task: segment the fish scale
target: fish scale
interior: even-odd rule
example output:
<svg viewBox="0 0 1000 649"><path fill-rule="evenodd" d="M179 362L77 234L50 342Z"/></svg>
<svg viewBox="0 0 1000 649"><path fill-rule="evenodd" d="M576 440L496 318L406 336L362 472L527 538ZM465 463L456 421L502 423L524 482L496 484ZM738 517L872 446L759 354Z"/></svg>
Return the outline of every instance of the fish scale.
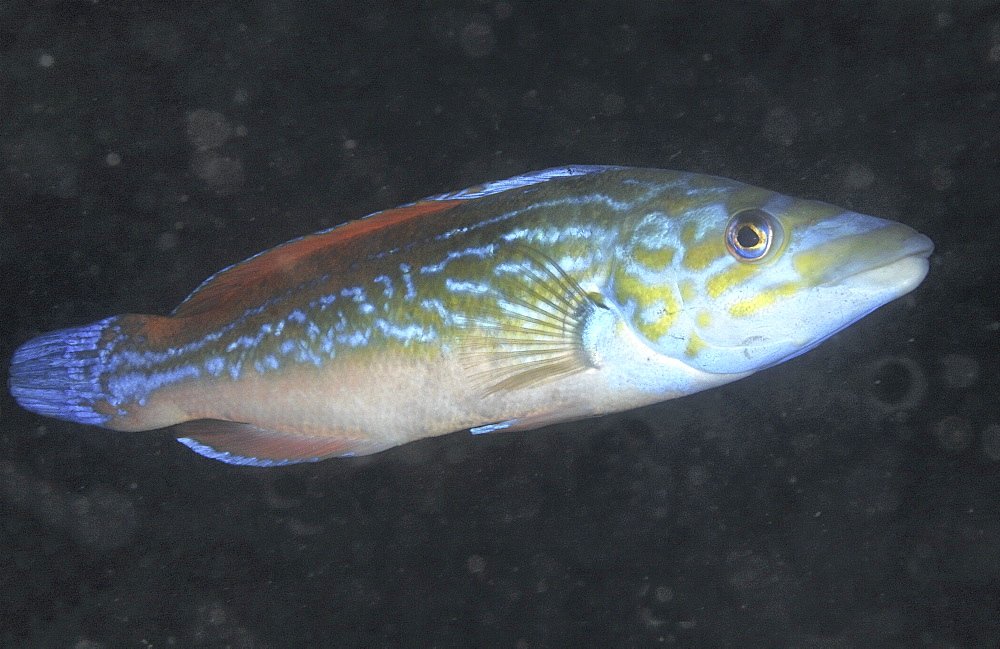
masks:
<svg viewBox="0 0 1000 649"><path fill-rule="evenodd" d="M714 177L666 170L583 166L554 168L430 198L282 244L211 276L168 317L127 315L44 335L27 342L13 355L10 390L22 406L41 414L128 432L174 426L181 441L200 454L231 463L265 466L376 452L408 441L467 428L477 433L523 429L642 406L726 383L802 353L867 313L916 287L925 275L932 242L904 225Z"/></svg>

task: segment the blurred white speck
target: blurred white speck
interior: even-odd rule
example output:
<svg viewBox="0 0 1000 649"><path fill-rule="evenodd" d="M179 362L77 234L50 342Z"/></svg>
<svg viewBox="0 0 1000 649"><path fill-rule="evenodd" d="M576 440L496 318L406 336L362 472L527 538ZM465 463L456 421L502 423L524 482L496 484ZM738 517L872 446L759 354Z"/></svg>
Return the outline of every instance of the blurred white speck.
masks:
<svg viewBox="0 0 1000 649"><path fill-rule="evenodd" d="M40 67L49 68L53 66L55 61L54 57L51 55L46 53L39 56L37 62Z"/></svg>
<svg viewBox="0 0 1000 649"><path fill-rule="evenodd" d="M955 415L951 415L939 420L934 426L934 433L940 444L947 452L956 453L964 450L968 447L973 435L970 422L965 418Z"/></svg>
<svg viewBox="0 0 1000 649"><path fill-rule="evenodd" d="M646 607L640 608L640 618L649 628L656 628L665 624L667 620L653 616L652 611Z"/></svg>
<svg viewBox="0 0 1000 649"><path fill-rule="evenodd" d="M72 649L105 649L106 645L97 641L93 641L87 638L81 638L73 644Z"/></svg>
<svg viewBox="0 0 1000 649"><path fill-rule="evenodd" d="M294 517L289 517L285 522L289 530L296 536L310 536L322 533L324 529L323 525L309 524L304 522Z"/></svg>
<svg viewBox="0 0 1000 649"><path fill-rule="evenodd" d="M189 143L200 151L205 151L221 147L231 136L233 131L232 127L220 112L202 109L198 109L188 113L186 117L187 127L186 132Z"/></svg>
<svg viewBox="0 0 1000 649"><path fill-rule="evenodd" d="M285 147L271 151L268 155L268 166L276 171L282 176L289 177L295 175L301 170L302 162L301 158L293 149Z"/></svg>
<svg viewBox="0 0 1000 649"><path fill-rule="evenodd" d="M111 167L118 166L121 162L121 157L118 153L114 152L110 152L106 155L105 160L106 164Z"/></svg>
<svg viewBox="0 0 1000 649"><path fill-rule="evenodd" d="M867 189L873 185L876 179L875 175L869 167L857 162L852 162L848 167L845 180L845 183L848 189L855 190Z"/></svg>
<svg viewBox="0 0 1000 649"><path fill-rule="evenodd" d="M936 16L936 23L939 28L946 28L951 26L954 22L954 16L950 13L945 11L941 11Z"/></svg>
<svg viewBox="0 0 1000 649"><path fill-rule="evenodd" d="M133 27L132 44L143 50L152 57L161 61L172 62L178 59L185 50L186 43L180 31L173 25L167 22L153 21L144 23L135 23Z"/></svg>
<svg viewBox="0 0 1000 649"><path fill-rule="evenodd" d="M488 17L478 16L461 28L460 41L463 52L470 57L480 57L488 55L494 48L496 41L492 26Z"/></svg>
<svg viewBox="0 0 1000 649"><path fill-rule="evenodd" d="M115 491L99 486L82 495L70 492L46 481L38 479L22 471L14 463L0 462L0 495L13 504L29 509L44 525L67 530L75 541L82 545L102 550L115 549L127 545L137 527L137 515L131 499Z"/></svg>
<svg viewBox="0 0 1000 649"><path fill-rule="evenodd" d="M353 139L347 139L343 141L343 148L348 151L356 149L358 145L357 141Z"/></svg>
<svg viewBox="0 0 1000 649"><path fill-rule="evenodd" d="M703 465L696 465L689 468L686 478L689 488L696 489L702 487L708 483L710 478L708 470Z"/></svg>
<svg viewBox="0 0 1000 649"><path fill-rule="evenodd" d="M173 232L165 232L160 234L157 240L156 245L157 249L161 251L171 250L177 246L177 235Z"/></svg>
<svg viewBox="0 0 1000 649"><path fill-rule="evenodd" d="M982 433L982 448L985 455L992 460L996 461L1000 461L1000 424L994 423L986 427Z"/></svg>
<svg viewBox="0 0 1000 649"><path fill-rule="evenodd" d="M979 363L973 358L969 356L957 354L946 354L941 358L940 362L943 369L943 377L945 381L950 387L959 389L968 388L976 382L979 376Z"/></svg>
<svg viewBox="0 0 1000 649"><path fill-rule="evenodd" d="M793 144L800 130L800 124L798 119L792 111L786 106L776 106L769 111L765 119L761 135L768 141L785 146Z"/></svg>
<svg viewBox="0 0 1000 649"><path fill-rule="evenodd" d="M238 158L217 155L211 151L203 151L193 156L190 167L193 174L208 185L218 194L231 194L241 189L245 179L242 161Z"/></svg>
<svg viewBox="0 0 1000 649"><path fill-rule="evenodd" d="M933 168L930 173L930 179L932 187L938 191L944 191L951 187L954 183L955 178L954 173L951 169L939 165Z"/></svg>
<svg viewBox="0 0 1000 649"><path fill-rule="evenodd" d="M485 570L486 564L486 560L482 557L478 555L473 555L468 558L466 563L468 572L472 574L482 574Z"/></svg>
<svg viewBox="0 0 1000 649"><path fill-rule="evenodd" d="M4 159L4 164L0 169L1 174L21 187L25 191L68 198L76 195L78 171L72 150L68 146L65 138L61 138L53 131L42 131L28 129L17 135L0 140L0 154ZM45 113L46 109L43 105L34 105L29 109L39 114Z"/></svg>
<svg viewBox="0 0 1000 649"><path fill-rule="evenodd" d="M865 372L867 401L877 415L887 415L913 409L921 403L927 391L928 381L921 366L911 359L903 356L885 356L877 359L869 365Z"/></svg>
<svg viewBox="0 0 1000 649"><path fill-rule="evenodd" d="M616 116L624 112L625 106L625 101L622 96L615 94L607 94L602 97L601 104L602 111L605 115L612 116Z"/></svg>

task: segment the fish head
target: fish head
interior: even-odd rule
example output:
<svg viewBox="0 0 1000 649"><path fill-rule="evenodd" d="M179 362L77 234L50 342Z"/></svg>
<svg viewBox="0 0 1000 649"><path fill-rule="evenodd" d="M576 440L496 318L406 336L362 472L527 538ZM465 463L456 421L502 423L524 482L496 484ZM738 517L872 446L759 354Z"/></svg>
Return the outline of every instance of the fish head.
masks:
<svg viewBox="0 0 1000 649"><path fill-rule="evenodd" d="M913 290L926 276L932 240L905 225L815 201L798 199L738 184L713 193L710 198L678 209L668 205L660 212L658 238L637 228L632 255L616 277L624 282L624 310L638 333L657 353L683 362L693 373L716 375L745 375L800 355L879 307ZM646 261L656 249L667 263L658 268Z"/></svg>

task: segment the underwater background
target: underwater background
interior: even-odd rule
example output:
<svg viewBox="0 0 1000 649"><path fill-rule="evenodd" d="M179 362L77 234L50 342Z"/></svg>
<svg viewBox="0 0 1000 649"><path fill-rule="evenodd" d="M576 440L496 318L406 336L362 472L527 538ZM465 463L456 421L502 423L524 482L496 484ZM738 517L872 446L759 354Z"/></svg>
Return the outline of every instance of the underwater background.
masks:
<svg viewBox="0 0 1000 649"><path fill-rule="evenodd" d="M422 197L560 164L622 164L710 173L904 222L935 240L930 275L917 290L869 316L804 356L723 388L622 414L521 433L443 436L367 457L272 469L234 467L200 457L163 432L124 434L43 418L19 409L5 390L0 406L0 646L87 649L189 647L779 647L818 649L877 647L983 648L1000 646L1000 1L721 2L253 0L208 3L26 0L0 3L0 357L5 367L15 347L38 333L126 312L167 314L208 275L278 242Z"/></svg>

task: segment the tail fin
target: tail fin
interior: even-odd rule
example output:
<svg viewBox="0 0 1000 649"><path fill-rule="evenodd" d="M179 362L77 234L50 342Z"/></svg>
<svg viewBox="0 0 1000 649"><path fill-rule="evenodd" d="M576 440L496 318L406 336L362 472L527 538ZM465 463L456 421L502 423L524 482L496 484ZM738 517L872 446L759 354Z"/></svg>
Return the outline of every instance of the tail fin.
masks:
<svg viewBox="0 0 1000 649"><path fill-rule="evenodd" d="M107 398L102 388L101 375L104 370L100 344L106 330L119 318L113 317L89 325L51 332L32 339L16 350L11 363L9 385L11 393L22 407L40 414L84 424L104 425L111 419L111 415L100 412L95 408L100 401L107 409Z"/></svg>

